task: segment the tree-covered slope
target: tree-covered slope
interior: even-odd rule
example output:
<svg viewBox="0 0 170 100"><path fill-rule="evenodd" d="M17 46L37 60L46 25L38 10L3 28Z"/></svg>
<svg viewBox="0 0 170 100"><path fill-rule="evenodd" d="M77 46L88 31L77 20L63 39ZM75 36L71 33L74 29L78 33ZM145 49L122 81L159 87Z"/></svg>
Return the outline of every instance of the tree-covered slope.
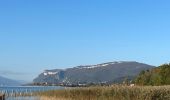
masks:
<svg viewBox="0 0 170 100"><path fill-rule="evenodd" d="M138 77L135 79L135 83L139 85L170 85L170 64L164 64L160 66L152 69L151 70L141 71Z"/></svg>

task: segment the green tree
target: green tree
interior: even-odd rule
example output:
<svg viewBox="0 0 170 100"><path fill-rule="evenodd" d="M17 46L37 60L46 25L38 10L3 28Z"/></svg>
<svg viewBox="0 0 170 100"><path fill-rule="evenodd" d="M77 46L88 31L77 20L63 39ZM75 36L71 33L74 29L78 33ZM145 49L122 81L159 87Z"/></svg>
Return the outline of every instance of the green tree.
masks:
<svg viewBox="0 0 170 100"><path fill-rule="evenodd" d="M162 80L162 84L165 85L169 85L170 83L170 64L163 64L165 65L161 65L160 68L160 75Z"/></svg>
<svg viewBox="0 0 170 100"><path fill-rule="evenodd" d="M170 85L170 64L164 64L151 70L141 71L141 72L135 80L135 83L139 85Z"/></svg>

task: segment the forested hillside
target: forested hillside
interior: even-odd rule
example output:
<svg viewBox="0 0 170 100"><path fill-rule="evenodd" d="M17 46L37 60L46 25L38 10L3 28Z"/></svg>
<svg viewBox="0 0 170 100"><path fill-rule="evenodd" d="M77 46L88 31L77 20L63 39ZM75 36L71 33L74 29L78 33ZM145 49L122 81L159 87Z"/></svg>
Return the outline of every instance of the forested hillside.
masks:
<svg viewBox="0 0 170 100"><path fill-rule="evenodd" d="M136 79L135 82L137 85L170 85L170 64L164 64L160 66L152 69L150 70L142 71Z"/></svg>

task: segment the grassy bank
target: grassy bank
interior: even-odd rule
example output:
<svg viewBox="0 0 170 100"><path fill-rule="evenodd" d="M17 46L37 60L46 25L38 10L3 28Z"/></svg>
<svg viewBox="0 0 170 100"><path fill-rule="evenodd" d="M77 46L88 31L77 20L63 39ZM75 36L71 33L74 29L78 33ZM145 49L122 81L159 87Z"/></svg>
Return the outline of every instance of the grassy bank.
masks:
<svg viewBox="0 0 170 100"><path fill-rule="evenodd" d="M111 86L107 87L92 87L82 88L70 89L60 90L50 91L38 93L36 94L39 95L41 98L41 100L170 100L170 86L136 86L132 87L128 86Z"/></svg>

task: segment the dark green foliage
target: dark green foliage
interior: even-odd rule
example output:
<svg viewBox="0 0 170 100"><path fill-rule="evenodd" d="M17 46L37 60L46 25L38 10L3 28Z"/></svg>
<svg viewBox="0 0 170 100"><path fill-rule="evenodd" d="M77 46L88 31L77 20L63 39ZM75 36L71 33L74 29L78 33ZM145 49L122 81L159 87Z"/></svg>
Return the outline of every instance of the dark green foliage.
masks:
<svg viewBox="0 0 170 100"><path fill-rule="evenodd" d="M139 74L139 76L135 79L135 83L138 85L170 85L170 64L165 64L163 65L162 65L151 70L143 71Z"/></svg>

